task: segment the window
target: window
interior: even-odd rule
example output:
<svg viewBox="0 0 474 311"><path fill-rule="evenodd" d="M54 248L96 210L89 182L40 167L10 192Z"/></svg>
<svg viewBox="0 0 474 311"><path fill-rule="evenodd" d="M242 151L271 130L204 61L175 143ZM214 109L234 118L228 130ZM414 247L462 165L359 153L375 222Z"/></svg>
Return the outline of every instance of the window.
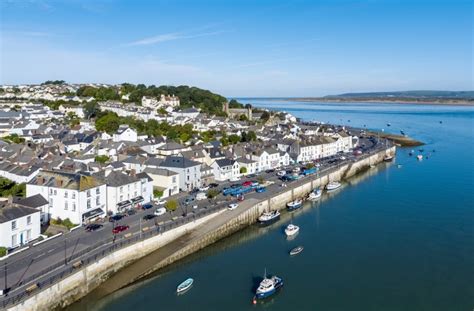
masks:
<svg viewBox="0 0 474 311"><path fill-rule="evenodd" d="M123 200L123 195L120 195L120 202L124 201Z"/></svg>
<svg viewBox="0 0 474 311"><path fill-rule="evenodd" d="M134 197L137 197L138 193L137 195L137 191L134 192Z"/></svg>
<svg viewBox="0 0 474 311"><path fill-rule="evenodd" d="M100 193L100 188L96 188L96 194L99 195Z"/></svg>
<svg viewBox="0 0 474 311"><path fill-rule="evenodd" d="M76 195L74 191L72 194L72 199L75 199Z"/></svg>
<svg viewBox="0 0 474 311"><path fill-rule="evenodd" d="M120 187L120 193L123 193L123 187Z"/></svg>
<svg viewBox="0 0 474 311"><path fill-rule="evenodd" d="M26 237L26 241L30 241L31 239L31 229L28 229L27 232Z"/></svg>
<svg viewBox="0 0 474 311"><path fill-rule="evenodd" d="M16 221L12 221L11 226L12 226L12 230L15 230L17 227Z"/></svg>
<svg viewBox="0 0 474 311"><path fill-rule="evenodd" d="M100 204L100 197L96 197L96 205L99 206Z"/></svg>
<svg viewBox="0 0 474 311"><path fill-rule="evenodd" d="M50 195L54 194L53 193L53 189L50 188Z"/></svg>
<svg viewBox="0 0 474 311"><path fill-rule="evenodd" d="M12 236L12 247L15 247L17 244L17 235L15 234L13 235Z"/></svg>
<svg viewBox="0 0 474 311"><path fill-rule="evenodd" d="M88 209L91 208L91 201L89 198L87 201L87 207Z"/></svg>
<svg viewBox="0 0 474 311"><path fill-rule="evenodd" d="M27 225L30 225L31 223L31 216L27 216Z"/></svg>
<svg viewBox="0 0 474 311"><path fill-rule="evenodd" d="M87 190L87 197L90 197L91 195L91 194L90 190Z"/></svg>
<svg viewBox="0 0 474 311"><path fill-rule="evenodd" d="M73 202L72 209L73 212L77 211L76 210L76 204L77 203Z"/></svg>
<svg viewBox="0 0 474 311"><path fill-rule="evenodd" d="M176 183L176 176L173 176L172 178L172 182L175 183Z"/></svg>
<svg viewBox="0 0 474 311"><path fill-rule="evenodd" d="M64 207L65 210L68 210L68 202L65 202Z"/></svg>
<svg viewBox="0 0 474 311"><path fill-rule="evenodd" d="M53 205L53 200L51 197L49 200L49 207L52 207Z"/></svg>
<svg viewBox="0 0 474 311"><path fill-rule="evenodd" d="M64 198L68 198L68 193L69 192L65 191L64 196Z"/></svg>
<svg viewBox="0 0 474 311"><path fill-rule="evenodd" d="M54 195L57 195L57 190L55 188L54 193Z"/></svg>

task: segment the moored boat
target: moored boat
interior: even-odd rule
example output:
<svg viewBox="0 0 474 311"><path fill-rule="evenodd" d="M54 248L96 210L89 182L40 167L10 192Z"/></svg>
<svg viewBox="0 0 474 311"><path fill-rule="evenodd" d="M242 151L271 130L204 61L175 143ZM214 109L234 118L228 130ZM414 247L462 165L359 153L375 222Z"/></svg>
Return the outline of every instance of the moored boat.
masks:
<svg viewBox="0 0 474 311"><path fill-rule="evenodd" d="M383 161L387 162L391 162L393 160L393 156L389 155L386 155L383 159Z"/></svg>
<svg viewBox="0 0 474 311"><path fill-rule="evenodd" d="M341 188L341 183L336 181L331 181L333 182L329 182L326 186L326 189L329 191L335 190L339 188L340 186Z"/></svg>
<svg viewBox="0 0 474 311"><path fill-rule="evenodd" d="M295 225L291 224L289 224L285 229L285 234L288 236L292 236L298 233L299 231L299 227Z"/></svg>
<svg viewBox="0 0 474 311"><path fill-rule="evenodd" d="M308 195L308 200L316 200L320 198L322 194L321 188L320 190L319 188L314 190Z"/></svg>
<svg viewBox="0 0 474 311"><path fill-rule="evenodd" d="M265 273L264 279L261 281L255 293L255 298L258 299L263 299L269 297L277 292L277 290L281 288L283 285L283 281L281 277L275 276L268 278ZM254 302L255 304L255 299Z"/></svg>
<svg viewBox="0 0 474 311"><path fill-rule="evenodd" d="M294 248L288 253L292 256L295 255L296 255L302 252L304 248L302 247L304 246L299 246Z"/></svg>
<svg viewBox="0 0 474 311"><path fill-rule="evenodd" d="M262 225L268 225L277 221L280 219L280 212L275 210L276 211L267 211L261 214L258 218L258 223Z"/></svg>
<svg viewBox="0 0 474 311"><path fill-rule="evenodd" d="M418 156L417 154L417 158L419 161L423 160L423 155L419 154Z"/></svg>
<svg viewBox="0 0 474 311"><path fill-rule="evenodd" d="M287 209L291 211L292 210L294 210L300 208L302 205L302 201L301 199L297 199L291 202L287 203Z"/></svg>
<svg viewBox="0 0 474 311"><path fill-rule="evenodd" d="M194 280L191 278L189 278L185 280L185 281L178 285L177 290L177 292L178 294L186 292L186 291L192 287Z"/></svg>

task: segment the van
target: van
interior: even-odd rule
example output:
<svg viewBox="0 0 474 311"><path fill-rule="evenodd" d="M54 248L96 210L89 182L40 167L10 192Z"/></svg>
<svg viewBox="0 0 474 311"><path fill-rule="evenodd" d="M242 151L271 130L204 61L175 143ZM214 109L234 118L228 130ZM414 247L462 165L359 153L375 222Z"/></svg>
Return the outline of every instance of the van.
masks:
<svg viewBox="0 0 474 311"><path fill-rule="evenodd" d="M207 197L206 193L202 192L198 192L200 193L197 193L196 198L196 200L203 200L207 198Z"/></svg>

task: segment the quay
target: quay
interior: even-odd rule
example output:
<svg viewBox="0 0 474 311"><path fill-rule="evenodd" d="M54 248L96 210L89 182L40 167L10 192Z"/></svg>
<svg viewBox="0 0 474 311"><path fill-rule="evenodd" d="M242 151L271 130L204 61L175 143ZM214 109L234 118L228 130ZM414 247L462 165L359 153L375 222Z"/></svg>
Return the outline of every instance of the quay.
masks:
<svg viewBox="0 0 474 311"><path fill-rule="evenodd" d="M328 168L315 175L310 175L290 183L285 187L274 184L272 190L267 191L264 196L257 198L251 197L240 203L238 208L228 212L226 204L210 208L202 214L183 217L178 224L164 223L154 227L142 227L139 233L125 235L123 239L117 242L114 240L99 246L92 247L78 254L66 264L57 267L53 270L23 285L24 290L19 294L9 295L0 301L0 307L10 311L30 310L35 311L50 310L63 308L90 294L98 298L102 297L128 285L229 235L256 222L259 215L266 210L284 209L287 202L306 195L315 188L324 186L331 181L347 179L367 169L371 166L382 162L386 155L395 155L396 146L383 146L352 160L345 161L333 167Z"/></svg>

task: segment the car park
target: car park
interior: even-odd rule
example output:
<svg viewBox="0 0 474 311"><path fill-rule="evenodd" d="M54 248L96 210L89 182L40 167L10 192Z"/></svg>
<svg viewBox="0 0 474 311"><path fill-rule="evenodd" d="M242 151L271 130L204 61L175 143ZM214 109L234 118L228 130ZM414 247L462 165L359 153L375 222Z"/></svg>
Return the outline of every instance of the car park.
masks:
<svg viewBox="0 0 474 311"><path fill-rule="evenodd" d="M101 224L90 224L85 227L85 231L89 232L96 231L102 228L104 226Z"/></svg>
<svg viewBox="0 0 474 311"><path fill-rule="evenodd" d="M129 229L129 226L127 225L119 225L121 226L117 226L112 230L113 234L117 234L127 230Z"/></svg>
<svg viewBox="0 0 474 311"><path fill-rule="evenodd" d="M160 216L166 213L166 209L162 207L163 208L158 208L154 213L154 215L159 216Z"/></svg>

